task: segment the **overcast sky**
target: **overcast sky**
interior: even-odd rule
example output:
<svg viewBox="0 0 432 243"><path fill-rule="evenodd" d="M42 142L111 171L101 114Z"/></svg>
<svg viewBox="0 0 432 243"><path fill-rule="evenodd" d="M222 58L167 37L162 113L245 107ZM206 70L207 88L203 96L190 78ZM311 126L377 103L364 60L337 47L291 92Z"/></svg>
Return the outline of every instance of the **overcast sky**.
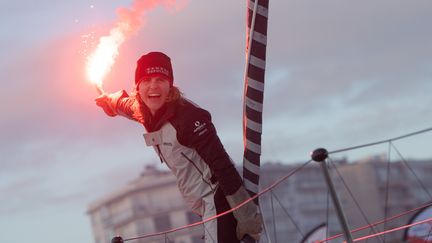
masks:
<svg viewBox="0 0 432 243"><path fill-rule="evenodd" d="M144 147L142 126L122 118L108 118L93 102L98 93L85 77L85 57L92 49L100 36L106 35L117 19L116 10L121 7L128 8L132 1L117 0L33 1L0 1L0 44L2 51L0 59L0 79L2 83L0 109L0 218L0 242L92 243L90 220L85 213L89 203L135 178L146 164L160 164L152 149ZM432 44L432 1L400 1L396 0L336 1L270 0L262 161L291 163L307 161L310 150L321 146L333 150L390 138L426 128L432 127ZM153 50L165 51L172 59L176 84L191 99L211 112L220 137L229 153L239 166L242 160L242 100L245 53L245 1L223 0L191 0L174 10L156 9L146 14L145 25L122 45L116 63L104 82L104 88L110 92L132 88L136 60L143 54ZM432 158L432 134L426 133L394 143L406 158ZM388 152L388 144L338 155L354 159Z"/></svg>

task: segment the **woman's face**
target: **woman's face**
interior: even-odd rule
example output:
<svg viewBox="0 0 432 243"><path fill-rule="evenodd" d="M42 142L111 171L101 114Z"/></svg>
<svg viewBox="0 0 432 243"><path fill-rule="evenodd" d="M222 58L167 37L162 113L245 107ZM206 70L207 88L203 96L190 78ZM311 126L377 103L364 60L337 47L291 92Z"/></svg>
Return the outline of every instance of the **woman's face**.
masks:
<svg viewBox="0 0 432 243"><path fill-rule="evenodd" d="M150 112L154 115L158 109L162 107L166 101L170 90L170 84L168 80L160 76L156 76L154 77L145 77L140 81L138 89L139 94L142 100L145 104L150 110Z"/></svg>

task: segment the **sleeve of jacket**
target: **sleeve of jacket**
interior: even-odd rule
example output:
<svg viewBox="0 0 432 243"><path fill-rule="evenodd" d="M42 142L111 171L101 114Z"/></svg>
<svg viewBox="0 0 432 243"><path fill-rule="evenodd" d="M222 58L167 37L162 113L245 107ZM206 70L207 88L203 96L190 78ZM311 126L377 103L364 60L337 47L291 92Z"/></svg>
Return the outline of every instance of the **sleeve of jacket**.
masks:
<svg viewBox="0 0 432 243"><path fill-rule="evenodd" d="M186 146L195 149L200 156L208 165L219 183L220 186L225 195L230 195L236 192L242 184L242 180L231 159L225 150L218 136L215 128L211 120L210 114L205 110L198 108L191 114L189 112L182 114L182 122L180 134L178 134L178 138L181 143Z"/></svg>
<svg viewBox="0 0 432 243"><path fill-rule="evenodd" d="M118 114L129 119L140 122L144 121L140 111L138 101L135 95L129 96L125 90L122 90L115 93L111 94L110 95L110 99L112 107L113 107L117 114Z"/></svg>

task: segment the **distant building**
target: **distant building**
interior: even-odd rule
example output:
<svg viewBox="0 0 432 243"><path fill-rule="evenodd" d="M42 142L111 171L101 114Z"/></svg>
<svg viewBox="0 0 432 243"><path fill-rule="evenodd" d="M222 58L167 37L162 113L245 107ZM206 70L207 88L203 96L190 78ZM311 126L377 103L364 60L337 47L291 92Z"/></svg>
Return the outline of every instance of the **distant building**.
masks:
<svg viewBox="0 0 432 243"><path fill-rule="evenodd" d="M168 230L196 222L200 221L200 218L188 210L180 193L176 184L175 177L168 171L162 171L158 170L153 167L147 167L141 176L124 187L94 202L89 206L88 213L90 215L94 238L95 243L106 243L111 241L112 237L120 235L124 238L130 238ZM193 229L183 230L166 236L169 242L184 243L195 243L202 242L202 227L198 226ZM165 235L138 240L134 240L133 243L149 242L166 243Z"/></svg>
<svg viewBox="0 0 432 243"><path fill-rule="evenodd" d="M350 191L343 186L341 180L336 180L340 197L345 210L347 219L352 229L358 228L393 216L398 215L411 209L416 208L432 201L432 160L422 161L396 161L389 164L386 158L372 157L371 158L355 163L345 165L339 168L340 173ZM409 220L415 212L413 212L375 227L375 231L379 232L384 230L384 225L387 230L408 224ZM381 237L374 241L370 240L367 242L400 242L403 238L404 230L399 230ZM352 198L351 193L361 207L362 211L357 208ZM362 235L374 233L369 230L362 232ZM390 177L387 181L387 173ZM366 214L366 219L362 216Z"/></svg>
<svg viewBox="0 0 432 243"><path fill-rule="evenodd" d="M425 161L395 161L388 164L386 158L377 156L353 163L345 161L334 161L337 171L330 165L330 173L351 230L381 221L386 218L400 214L409 210L426 204L432 201L432 165L431 160ZM285 180L273 190L263 195L260 199L261 206L265 220L268 234L273 242L300 242L303 236L320 224L328 222L329 236L341 233L341 228L326 186L320 166L316 162L311 163ZM263 164L261 178L261 187L265 188L300 166L301 165ZM392 243L401 242L405 231L401 230L373 239L368 239L368 243L381 242ZM414 212L385 223L385 230L406 225L415 212ZM354 238L384 231L384 224L379 224L374 230L368 229L353 234ZM387 168L389 164L390 179L387 184ZM268 242L263 235L262 243ZM330 242L343 242L339 239ZM388 193L385 192L388 184Z"/></svg>
<svg viewBox="0 0 432 243"><path fill-rule="evenodd" d="M432 161L410 161L408 169L402 161L390 163L390 179L388 185L389 191L385 194L387 183L387 160L380 157L373 157L352 164L344 160L334 162L338 170L331 168L330 172L351 230L384 219L385 213L390 217L421 205L432 200L425 188L432 188ZM119 234L125 237L134 237L178 227L201 220L187 209L177 188L174 176L168 171L160 171L148 166L141 176L123 188L91 204L88 211L91 218L95 243L109 242L113 236ZM276 187L259 198L267 233L272 242L299 242L311 230L322 223L329 222L328 235L331 236L341 232L339 225L319 164L312 162L283 181ZM264 189L279 179L289 174L301 165L285 165L277 163L267 163L262 165L260 187ZM168 236L169 242L182 243L193 243L202 242L203 228L200 226L190 230L183 230ZM386 223L386 229L405 225L413 213ZM385 236L386 242L401 242L403 230ZM165 238L161 236L143 240L130 242L165 242ZM353 235L355 237L372 234L374 231L366 230ZM375 227L375 232L383 231L384 224ZM369 240L368 242L383 242L382 238ZM261 243L267 243L267 238L263 233ZM339 239L330 242L342 242L340 237ZM388 204L385 208L386 197Z"/></svg>
<svg viewBox="0 0 432 243"><path fill-rule="evenodd" d="M291 242L298 243L311 230L322 223L329 221L330 227L330 235L338 233L340 229L333 207L327 207L328 203L327 189L319 164L312 162L286 179L269 192L260 197L260 203L265 222L267 233L272 242ZM300 166L299 164L293 165L285 165L277 163L267 163L262 166L260 182L260 186L263 190L279 179L291 173ZM264 234L260 243L268 243L267 239Z"/></svg>

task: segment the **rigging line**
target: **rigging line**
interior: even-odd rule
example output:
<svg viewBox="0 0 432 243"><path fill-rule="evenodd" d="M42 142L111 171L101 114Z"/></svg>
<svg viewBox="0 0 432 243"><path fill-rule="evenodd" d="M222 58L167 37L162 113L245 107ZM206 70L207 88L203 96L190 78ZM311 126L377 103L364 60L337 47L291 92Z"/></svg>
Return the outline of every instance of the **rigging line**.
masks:
<svg viewBox="0 0 432 243"><path fill-rule="evenodd" d="M330 233L329 232L330 225L329 222L329 209L330 201L329 203L330 197L330 192L328 188L327 190L327 202L326 217L326 221L327 225L326 230L326 238L328 238Z"/></svg>
<svg viewBox="0 0 432 243"><path fill-rule="evenodd" d="M273 190L270 190L271 202L272 215L273 217L272 216L273 224L273 231L274 235L275 243L277 243L276 225L275 218L274 208L273 197Z"/></svg>
<svg viewBox="0 0 432 243"><path fill-rule="evenodd" d="M360 205L354 196L354 195L343 178L332 159L329 156L329 160L343 184L347 190L349 194L353 200L355 204L359 210L363 218L369 226L371 224L362 208L361 209ZM370 229L374 232L372 233L377 233L374 227L370 227ZM384 241L379 236L379 241L382 242Z"/></svg>
<svg viewBox="0 0 432 243"><path fill-rule="evenodd" d="M247 54L247 57L245 71L246 69L245 75L245 79L247 79L248 68L251 54L251 49L254 33L255 26L255 22L257 11L258 4L259 0L255 0L254 3L253 13L250 26L249 35ZM248 10L249 12L249 9Z"/></svg>
<svg viewBox="0 0 432 243"><path fill-rule="evenodd" d="M422 182L415 172L409 164L407 160L404 158L400 152L392 142L390 142L390 143L401 159L403 163L412 173L415 177L417 181L424 191L428 194L430 200L431 198L432 200L432 195L431 195L426 187Z"/></svg>
<svg viewBox="0 0 432 243"><path fill-rule="evenodd" d="M268 230L266 224L265 220L263 218L263 229L268 243L272 243L271 238L270 238ZM262 210L261 211L262 213Z"/></svg>
<svg viewBox="0 0 432 243"><path fill-rule="evenodd" d="M391 220L399 218L413 212L423 209L427 207L432 206L432 202L430 202L418 207L393 216L389 218L378 221L370 225L368 225L352 230L351 233L353 233L372 227L381 224L386 221L391 221ZM315 243L321 243L329 241L340 237L344 235L341 233L339 234L338 234L320 241Z"/></svg>
<svg viewBox="0 0 432 243"><path fill-rule="evenodd" d="M390 142L390 143L401 159L403 163L412 173L416 179L419 184L429 197L429 199L432 199L432 197L428 190L422 182L415 172L406 160L402 155L400 152L392 142ZM429 231L426 239L430 239L429 238L432 232L432 226L431 229Z"/></svg>
<svg viewBox="0 0 432 243"><path fill-rule="evenodd" d="M286 213L290 220L294 225L299 232L302 237L303 238L304 238L304 234L303 233L299 227L295 222L286 209L279 199L276 194L272 194L274 195L274 197L281 207L284 212Z"/></svg>
<svg viewBox="0 0 432 243"><path fill-rule="evenodd" d="M179 227L172 229L166 231L153 233L141 236L134 237L126 239L122 241L127 241L157 236L174 232L182 230L188 228L200 225L230 213L238 209L246 204L251 201L252 201L271 190L273 188L277 186L282 182L288 178L302 169L312 161L313 160L310 160L290 171L288 174L281 178L276 181L272 184L255 195L246 200L235 207L221 213L205 219L201 221Z"/></svg>
<svg viewBox="0 0 432 243"><path fill-rule="evenodd" d="M268 232L265 220L263 218L263 227L264 233L266 237L268 243L272 243L271 240L270 235L269 237L269 232ZM263 210L262 209L262 205L260 204L258 205L260 213L262 214Z"/></svg>
<svg viewBox="0 0 432 243"><path fill-rule="evenodd" d="M388 205L389 193L390 172L391 153L391 142L389 142L388 147L388 151L387 155L388 159L386 171L386 181L385 194L384 213L384 218L387 218L388 214L388 209L389 209ZM386 222L384 222L383 227L385 231L386 229ZM384 243L386 242L386 235L383 235L384 241Z"/></svg>
<svg viewBox="0 0 432 243"><path fill-rule="evenodd" d="M249 65L250 58L251 54L251 49L255 25L255 20L257 11L258 3L259 0L255 0L252 14L252 18L251 20L249 33L248 37L249 37L247 49L245 67L244 80L246 81L248 77ZM246 119L243 115L243 123L242 121L243 129L243 133L246 134ZM244 97L243 104L243 114L245 114L246 104L246 97ZM244 94L246 95L247 86L247 82L245 82L244 89ZM249 10L250 9L246 10L249 11ZM246 144L245 141L244 144Z"/></svg>
<svg viewBox="0 0 432 243"><path fill-rule="evenodd" d="M289 178L291 176L296 173L302 169L308 164L313 161L311 159L300 166L294 169L289 173L283 177L276 181L272 184L266 188L264 189L252 198L255 198L260 195L265 193L278 185L282 182Z"/></svg>
<svg viewBox="0 0 432 243"><path fill-rule="evenodd" d="M414 132L396 137L388 139L370 143L356 146L340 149L328 152L328 154L338 153L365 147L372 146L385 143L402 139L408 137L432 131L432 127L428 128Z"/></svg>
<svg viewBox="0 0 432 243"><path fill-rule="evenodd" d="M367 236L361 237L354 239L354 242L363 240L371 238L379 235L383 235L397 231L414 226L421 224L427 223L432 221L432 218L430 218L410 224L395 228L383 231L376 234L369 235ZM345 240L344 243L346 243Z"/></svg>

